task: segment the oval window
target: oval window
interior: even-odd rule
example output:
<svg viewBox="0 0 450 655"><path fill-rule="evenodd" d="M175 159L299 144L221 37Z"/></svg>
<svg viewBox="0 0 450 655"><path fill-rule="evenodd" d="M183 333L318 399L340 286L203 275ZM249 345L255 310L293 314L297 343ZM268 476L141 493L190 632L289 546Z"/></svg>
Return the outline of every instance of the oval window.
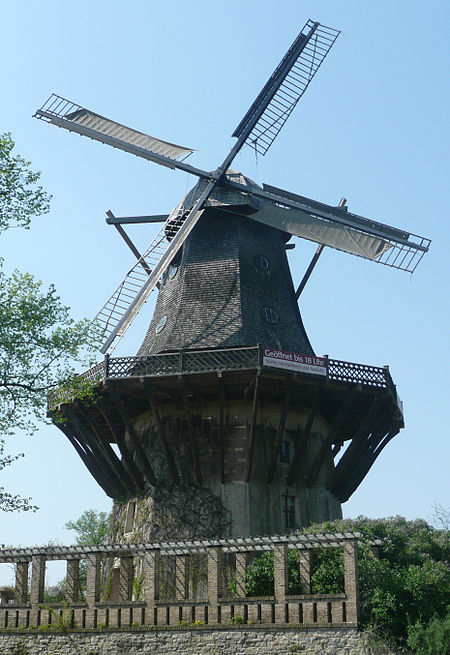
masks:
<svg viewBox="0 0 450 655"><path fill-rule="evenodd" d="M173 280L177 274L178 270L178 265L176 264L174 264L169 267L169 269L168 276L169 280Z"/></svg>
<svg viewBox="0 0 450 655"><path fill-rule="evenodd" d="M273 325L279 322L279 318L278 314L275 309L266 306L261 309L261 314L263 319L268 323Z"/></svg>
<svg viewBox="0 0 450 655"><path fill-rule="evenodd" d="M159 321L157 325L155 330L156 334L159 334L164 328L167 322L167 315L164 315Z"/></svg>
<svg viewBox="0 0 450 655"><path fill-rule="evenodd" d="M254 259L255 267L264 272L268 271L270 267L268 259L262 255L256 255Z"/></svg>

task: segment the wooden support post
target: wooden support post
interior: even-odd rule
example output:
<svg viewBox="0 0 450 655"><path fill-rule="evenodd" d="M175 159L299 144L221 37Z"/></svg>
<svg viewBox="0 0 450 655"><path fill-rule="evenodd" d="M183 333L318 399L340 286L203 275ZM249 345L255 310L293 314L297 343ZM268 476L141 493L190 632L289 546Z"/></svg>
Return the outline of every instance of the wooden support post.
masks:
<svg viewBox="0 0 450 655"><path fill-rule="evenodd" d="M188 435L190 446L194 477L198 485L202 486L202 476L194 432L192 416L188 399L186 382L183 376L179 377L182 394L183 404L186 415L188 430Z"/></svg>
<svg viewBox="0 0 450 655"><path fill-rule="evenodd" d="M116 405L129 436L132 445L135 451L138 462L142 468L142 472L147 480L152 486L156 486L157 480L150 462L143 447L139 436L136 432L133 425L123 404L119 394L111 384L108 388L110 394Z"/></svg>
<svg viewBox="0 0 450 655"><path fill-rule="evenodd" d="M218 605L220 597L220 587L222 568L222 549L219 547L209 547L207 554L207 563L208 579L207 583L208 595L208 622L213 624L218 622Z"/></svg>
<svg viewBox="0 0 450 655"><path fill-rule="evenodd" d="M300 585L300 594L310 594L311 590L311 555L310 551L304 550L299 550L299 563Z"/></svg>
<svg viewBox="0 0 450 655"><path fill-rule="evenodd" d="M219 441L220 463L220 470L221 484L225 484L225 435L224 418L225 396L225 392L222 372L218 372L219 392L220 405L219 414Z"/></svg>
<svg viewBox="0 0 450 655"><path fill-rule="evenodd" d="M135 492L136 487L129 473L112 448L108 440L103 433L103 431L93 417L92 412L89 412L79 403L76 410L81 414L83 418L89 425L99 444L101 445L105 461L109 464L111 475L114 479L116 485L127 492L131 493Z"/></svg>
<svg viewBox="0 0 450 655"><path fill-rule="evenodd" d="M248 554L244 552L236 552L236 595L239 599L246 596L245 582L246 570L248 559Z"/></svg>
<svg viewBox="0 0 450 655"><path fill-rule="evenodd" d="M177 555L175 565L175 585L176 599L182 600L188 598L189 580L189 566L188 568L189 559L187 555Z"/></svg>
<svg viewBox="0 0 450 655"><path fill-rule="evenodd" d="M132 601L134 570L134 558L132 557L120 557L119 582L119 602Z"/></svg>
<svg viewBox="0 0 450 655"><path fill-rule="evenodd" d="M358 621L359 600L358 587L358 548L357 539L344 541L344 579L346 599L346 614L347 622L357 627Z"/></svg>
<svg viewBox="0 0 450 655"><path fill-rule="evenodd" d="M288 592L288 564L287 560L288 550L287 544L276 544L273 549L274 555L274 592L276 601L275 610L275 623L285 623L285 618L286 596Z"/></svg>
<svg viewBox="0 0 450 655"><path fill-rule="evenodd" d="M331 454L331 445L334 437L338 429L346 416L347 412L351 406L356 392L349 392L345 397L337 413L325 439L318 453L310 467L306 477L306 484L309 488L313 485L317 478L322 467L328 452Z"/></svg>
<svg viewBox="0 0 450 655"><path fill-rule="evenodd" d="M29 562L25 561L26 562L19 562L16 564L15 575L15 599L16 603L21 604L26 604L28 601L28 578Z"/></svg>
<svg viewBox="0 0 450 655"><path fill-rule="evenodd" d="M66 580L64 592L65 600L69 603L74 603L78 602L79 598L80 581L79 580L79 569L80 561L77 559L67 559Z"/></svg>
<svg viewBox="0 0 450 655"><path fill-rule="evenodd" d="M272 456L272 460L267 473L267 482L269 485L272 483L279 459L281 451L284 434L287 415L292 392L294 380L297 376L295 373L288 377L284 400L282 411L280 417L278 429L277 439Z"/></svg>
<svg viewBox="0 0 450 655"><path fill-rule="evenodd" d="M143 599L146 604L145 613L145 625L154 625L154 612L156 605L156 601L158 597L158 588L160 561L160 550L150 550L145 552L142 558L143 576L143 584L142 588L143 592Z"/></svg>
<svg viewBox="0 0 450 655"><path fill-rule="evenodd" d="M144 389L154 417L157 426L158 432L166 457L167 466L173 483L179 486L180 482L180 478L173 454L170 448L164 428L158 409L151 386L148 380L144 380Z"/></svg>
<svg viewBox="0 0 450 655"><path fill-rule="evenodd" d="M120 431L116 429L111 415L104 403L96 403L99 410L104 418L113 437L119 449L123 462L133 479L138 490L142 491L145 487L145 483L142 475L133 459L122 435Z"/></svg>
<svg viewBox="0 0 450 655"><path fill-rule="evenodd" d="M88 608L86 620L86 627L94 627L94 612L96 608L96 603L98 603L100 599L100 576L101 554L97 553L89 553L87 556L87 571L86 594L86 601Z"/></svg>
<svg viewBox="0 0 450 655"><path fill-rule="evenodd" d="M45 577L46 558L42 555L32 556L32 572L30 596L31 610L30 621L32 625L37 625L38 623L39 604L43 602L44 597Z"/></svg>
<svg viewBox="0 0 450 655"><path fill-rule="evenodd" d="M255 432L257 415L258 399L259 386L260 382L261 371L262 370L258 369L255 380L252 408L252 417L251 421L249 439L247 461L246 482L250 481L251 474L253 461L253 457L255 438Z"/></svg>
<svg viewBox="0 0 450 655"><path fill-rule="evenodd" d="M297 470L303 454L305 451L315 417L320 407L320 403L322 390L322 386L318 385L316 388L316 392L314 397L312 406L304 429L296 444L293 459L288 471L287 480L287 486L291 485L297 472Z"/></svg>

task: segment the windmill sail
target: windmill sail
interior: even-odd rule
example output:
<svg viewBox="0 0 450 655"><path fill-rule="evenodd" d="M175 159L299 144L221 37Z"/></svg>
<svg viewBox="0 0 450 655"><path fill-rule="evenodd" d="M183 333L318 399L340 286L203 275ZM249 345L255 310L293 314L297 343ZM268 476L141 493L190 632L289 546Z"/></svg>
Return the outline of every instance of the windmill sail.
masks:
<svg viewBox="0 0 450 655"><path fill-rule="evenodd" d="M251 218L267 225L281 229L290 234L300 237L356 255L373 260L379 257L390 248L391 244L380 238L358 231L337 223L321 219L301 210L285 208L271 203L266 203L263 208L251 215Z"/></svg>
<svg viewBox="0 0 450 655"><path fill-rule="evenodd" d="M143 158L173 169L180 168L197 175L204 176L208 174L179 160L188 156L192 153L193 149L177 145L151 136L133 129L109 119L55 94L52 94L42 107L35 112L35 117L55 125L80 134Z"/></svg>
<svg viewBox="0 0 450 655"><path fill-rule="evenodd" d="M339 31L322 25L309 19L281 61L232 135L239 138L245 134L245 143L254 149L257 153L265 155L310 83L340 33Z"/></svg>

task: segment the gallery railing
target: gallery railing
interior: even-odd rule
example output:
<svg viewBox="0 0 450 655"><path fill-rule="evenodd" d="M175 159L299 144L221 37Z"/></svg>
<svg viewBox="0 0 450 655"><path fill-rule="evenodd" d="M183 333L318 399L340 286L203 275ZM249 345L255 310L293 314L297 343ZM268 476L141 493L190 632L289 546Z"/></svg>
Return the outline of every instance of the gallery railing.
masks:
<svg viewBox="0 0 450 655"><path fill-rule="evenodd" d="M331 533L325 534L299 534L271 537L260 537L145 544L123 544L94 547L74 546L70 547L56 546L0 550L0 563L15 563L16 578L14 598L0 604L0 629L58 628L77 629L127 627L147 627L250 624L293 624L340 627L356 627L358 620L358 533ZM311 594L311 553L326 548L341 548L343 561L344 583L341 593ZM273 551L273 596L248 597L245 590L245 578L249 557ZM44 604L46 563L51 560L65 560L67 565L64 591L65 601ZM297 566L298 594L289 594L291 570L288 566L288 550L298 550ZM80 564L83 560L87 562L87 579L84 591L80 589ZM203 584L196 584L194 578L199 576L199 557L203 556L204 570ZM172 570L172 584L168 586L163 573ZM30 586L28 582L30 563L32 569Z"/></svg>
<svg viewBox="0 0 450 655"><path fill-rule="evenodd" d="M216 371L224 371L245 370L262 367L262 346L196 351L182 351L139 357L113 357L106 356L104 360L95 365L80 376L93 383L111 379L121 379L151 376L168 376L186 373L192 374ZM326 369L326 377L333 381L351 383L383 388L388 388L400 405L395 386L390 375L388 367L378 367L332 359L325 355ZM55 391L50 396L49 404L51 408L63 400L67 392Z"/></svg>

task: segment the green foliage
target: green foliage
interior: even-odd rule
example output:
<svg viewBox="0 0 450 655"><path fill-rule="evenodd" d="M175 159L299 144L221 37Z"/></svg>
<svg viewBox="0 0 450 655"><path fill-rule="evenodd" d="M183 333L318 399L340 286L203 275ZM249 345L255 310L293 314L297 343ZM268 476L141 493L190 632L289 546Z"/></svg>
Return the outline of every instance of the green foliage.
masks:
<svg viewBox="0 0 450 655"><path fill-rule="evenodd" d="M102 545L107 543L108 539L108 533L110 514L107 512L91 509L86 511L75 521L67 521L64 526L66 529L75 531L77 535L76 542L79 545Z"/></svg>
<svg viewBox="0 0 450 655"><path fill-rule="evenodd" d="M401 517L371 520L363 517L352 520L348 519L310 526L302 532L360 532L362 536L359 554L360 627L394 646L416 648L419 655L448 653L450 595L450 531L443 529L436 529L423 520L409 521ZM344 588L343 558L341 549L329 549L314 552L311 559L311 592L317 594L342 592ZM252 596L265 596L274 594L273 569L273 553L267 552L253 560L247 568L246 581L246 594ZM299 594L299 577L298 552L289 550L288 562L290 594ZM369 545L370 541L380 537L384 541L379 559L374 558ZM235 580L232 586L232 592L236 593ZM442 643L445 647L435 646Z"/></svg>
<svg viewBox="0 0 450 655"><path fill-rule="evenodd" d="M46 213L49 209L50 197L41 187L36 185L41 173L30 171L30 163L18 155L13 156L12 152L15 145L10 133L0 134L0 232L14 226L29 227L31 218Z"/></svg>
<svg viewBox="0 0 450 655"><path fill-rule="evenodd" d="M75 375L74 365L88 365L97 344L97 332L87 320L75 321L69 317L69 309L63 305L52 284L47 290L30 274L17 271L7 274L1 269L4 261L0 259L0 436L10 436L18 429L30 432L36 430L35 419L45 420L48 392L62 385L77 398L89 397L92 391L88 384L80 383ZM13 156L14 143L10 134L2 134L0 138L0 233L11 227L29 227L31 218L48 212L50 198L37 183L41 174L30 171L30 164L18 155ZM0 486L0 509L4 511L27 510L37 510L28 500L9 493ZM4 455L4 439L0 439L0 471L23 455Z"/></svg>
<svg viewBox="0 0 450 655"><path fill-rule="evenodd" d="M416 655L450 655L450 613L445 618L441 619L437 617L433 617L427 625L424 625L419 622L408 628L408 638L407 643L409 648L411 648Z"/></svg>

